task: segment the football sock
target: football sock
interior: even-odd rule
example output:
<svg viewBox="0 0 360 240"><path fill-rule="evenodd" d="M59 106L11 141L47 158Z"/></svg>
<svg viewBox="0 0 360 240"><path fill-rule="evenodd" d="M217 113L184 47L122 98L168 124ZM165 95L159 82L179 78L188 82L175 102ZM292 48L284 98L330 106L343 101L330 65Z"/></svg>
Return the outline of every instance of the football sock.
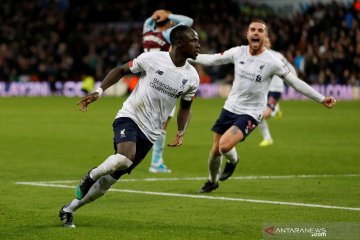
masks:
<svg viewBox="0 0 360 240"><path fill-rule="evenodd" d="M265 140L272 140L272 139L269 128L267 121L264 118L258 125L259 128L262 135Z"/></svg>
<svg viewBox="0 0 360 240"><path fill-rule="evenodd" d="M210 182L214 183L218 182L219 174L220 169L222 161L222 155L217 156L213 156L211 152L208 160L209 174L209 178Z"/></svg>
<svg viewBox="0 0 360 240"><path fill-rule="evenodd" d="M236 149L234 146L231 150L226 153L223 153L223 154L230 163L235 164L238 160L238 155L236 151Z"/></svg>
<svg viewBox="0 0 360 240"><path fill-rule="evenodd" d="M117 181L109 175L105 175L96 181L89 191L84 197L84 198L80 200L76 199L73 200L70 204L63 208L64 211L73 213L74 212L79 208L88 203L93 201L102 196L106 193L106 191L110 189L112 185L114 185Z"/></svg>
<svg viewBox="0 0 360 240"><path fill-rule="evenodd" d="M280 107L279 103L277 103L274 108L274 111L271 112L271 115L273 118L280 109Z"/></svg>
<svg viewBox="0 0 360 240"><path fill-rule="evenodd" d="M164 130L162 130L162 132L160 136L156 142L154 143L153 148L152 154L151 165L155 166L159 166L162 162L162 155L164 150L166 137L166 131Z"/></svg>
<svg viewBox="0 0 360 240"><path fill-rule="evenodd" d="M96 181L98 179L102 176L113 173L114 171L119 170L123 170L129 168L132 164L133 162L123 155L117 153L117 154L109 156L104 162L97 167L91 170L89 176L90 174L90 178Z"/></svg>

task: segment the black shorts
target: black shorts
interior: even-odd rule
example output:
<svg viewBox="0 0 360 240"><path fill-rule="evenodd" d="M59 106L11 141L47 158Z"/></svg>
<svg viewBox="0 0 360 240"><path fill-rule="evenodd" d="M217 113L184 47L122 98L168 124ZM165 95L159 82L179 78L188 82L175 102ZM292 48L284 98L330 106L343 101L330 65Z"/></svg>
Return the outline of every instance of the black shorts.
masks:
<svg viewBox="0 0 360 240"><path fill-rule="evenodd" d="M118 171L113 174L120 175L121 176L125 173L131 174L130 173L145 157L150 150L153 145L140 129L137 125L132 119L124 117L125 118L118 118L113 122L114 140L114 147L115 153L117 150L117 144L122 142L131 141L136 143L136 152L134 161L130 168L123 170Z"/></svg>
<svg viewBox="0 0 360 240"><path fill-rule="evenodd" d="M222 109L222 111L219 117L214 125L213 124L212 131L222 135L223 134L232 126L236 126L241 130L244 135L244 140L258 124L258 123L254 118L249 115L245 114L241 114L241 115L233 113L224 109Z"/></svg>
<svg viewBox="0 0 360 240"><path fill-rule="evenodd" d="M277 103L281 97L282 92L275 92L269 91L268 93L268 97L267 106L274 111L275 109L275 107Z"/></svg>

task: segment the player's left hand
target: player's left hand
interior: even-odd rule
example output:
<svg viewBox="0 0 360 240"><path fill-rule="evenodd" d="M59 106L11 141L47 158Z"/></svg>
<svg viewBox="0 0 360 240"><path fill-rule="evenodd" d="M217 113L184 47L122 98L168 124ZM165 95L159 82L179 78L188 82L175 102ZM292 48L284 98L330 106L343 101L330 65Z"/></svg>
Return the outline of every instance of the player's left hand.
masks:
<svg viewBox="0 0 360 240"><path fill-rule="evenodd" d="M95 92L90 94L89 94L83 97L77 104L79 107L80 111L84 112L87 111L87 108L89 104L95 101L99 98L99 93Z"/></svg>
<svg viewBox="0 0 360 240"><path fill-rule="evenodd" d="M167 144L167 146L172 147L177 147L182 145L184 133L183 131L178 131L175 137L170 144Z"/></svg>
<svg viewBox="0 0 360 240"><path fill-rule="evenodd" d="M322 103L325 107L330 108L334 107L336 103L336 99L334 97L330 96L326 96L323 102Z"/></svg>

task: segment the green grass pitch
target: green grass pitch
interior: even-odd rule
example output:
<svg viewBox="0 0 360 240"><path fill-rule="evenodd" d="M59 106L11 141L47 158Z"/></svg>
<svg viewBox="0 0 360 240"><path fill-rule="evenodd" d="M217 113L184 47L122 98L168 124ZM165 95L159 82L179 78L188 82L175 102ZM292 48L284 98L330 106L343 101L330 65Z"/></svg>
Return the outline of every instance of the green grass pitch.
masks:
<svg viewBox="0 0 360 240"><path fill-rule="evenodd" d="M271 119L269 123L275 144L267 148L258 147L261 137L257 128L244 143L236 145L241 159L233 178L220 183L220 188L209 194L201 195L197 193L207 177L207 160L212 141L211 126L217 118L225 99L195 99L193 106L193 115L185 136L183 145L179 148L166 148L164 155L165 162L173 171L169 174L153 174L148 172L149 156L129 175L125 176L114 187L115 191L108 192L104 197L76 212L74 222L78 228L72 229L61 228L58 216L58 209L73 198L73 188L81 177L91 168L97 165L113 152L112 143L112 122L124 99L107 97L91 105L86 113L79 112L76 103L78 98L50 97L46 98L0 98L0 239L186 239L265 239L264 226L281 223L292 224L308 224L314 227L320 224L360 223L360 102L339 102L332 111L312 101L281 101L281 108L285 115L280 119ZM49 182L54 181L73 181L58 183L58 187L15 184L21 182ZM168 128L167 143L174 136L176 129L175 119ZM360 239L359 231L353 229L347 239ZM335 239L335 233L328 232L328 239ZM143 179L155 178L152 182ZM320 206L334 206L326 209ZM291 203L302 203L297 206Z"/></svg>

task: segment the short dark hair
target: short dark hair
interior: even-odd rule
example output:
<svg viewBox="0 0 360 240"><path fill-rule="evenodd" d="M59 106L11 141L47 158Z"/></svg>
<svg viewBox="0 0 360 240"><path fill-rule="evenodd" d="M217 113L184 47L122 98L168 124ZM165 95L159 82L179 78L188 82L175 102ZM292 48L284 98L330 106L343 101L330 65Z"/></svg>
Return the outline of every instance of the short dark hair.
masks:
<svg viewBox="0 0 360 240"><path fill-rule="evenodd" d="M265 28L266 32L270 32L268 31L269 29L267 25L264 20L257 18L255 18L251 20L249 26L250 24L255 22L264 24L266 29Z"/></svg>
<svg viewBox="0 0 360 240"><path fill-rule="evenodd" d="M171 44L176 44L174 43L178 40L182 40L183 38L184 32L191 30L192 30L192 28L186 25L179 25L175 27L174 27L171 32L170 35L170 40Z"/></svg>

